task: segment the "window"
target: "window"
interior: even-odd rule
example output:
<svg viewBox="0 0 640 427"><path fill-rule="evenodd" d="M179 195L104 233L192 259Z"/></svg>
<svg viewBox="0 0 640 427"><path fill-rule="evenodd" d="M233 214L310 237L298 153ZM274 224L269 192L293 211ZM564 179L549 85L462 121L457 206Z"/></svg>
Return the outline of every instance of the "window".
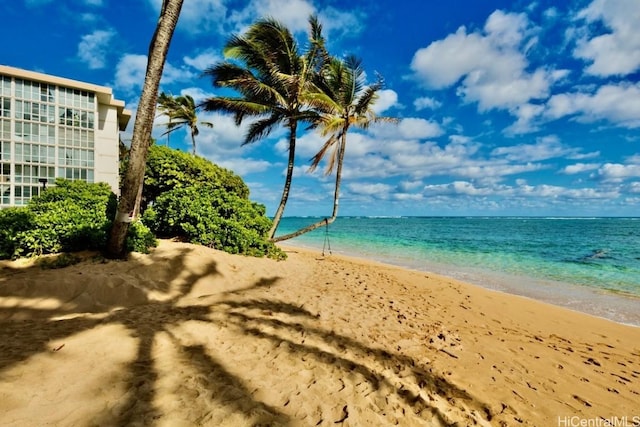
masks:
<svg viewBox="0 0 640 427"><path fill-rule="evenodd" d="M4 120L0 117L0 139L9 140L11 140L11 124L10 120Z"/></svg>
<svg viewBox="0 0 640 427"><path fill-rule="evenodd" d="M12 188L8 185L4 185L0 184L0 203L4 205L9 205L10 203L10 188Z"/></svg>
<svg viewBox="0 0 640 427"><path fill-rule="evenodd" d="M27 81L19 79L16 79L15 84L15 97L20 99L45 102L53 103L55 99L54 92L55 94L55 87L47 84L37 82Z"/></svg>
<svg viewBox="0 0 640 427"><path fill-rule="evenodd" d="M10 166L12 166L8 163L0 163L0 183L8 183L10 180Z"/></svg>
<svg viewBox="0 0 640 427"><path fill-rule="evenodd" d="M11 115L11 99L8 97L0 97L0 117L10 117Z"/></svg>
<svg viewBox="0 0 640 427"><path fill-rule="evenodd" d="M0 96L11 96L11 78L6 76L0 76Z"/></svg>
<svg viewBox="0 0 640 427"><path fill-rule="evenodd" d="M55 107L52 105L43 104L34 102L17 100L15 107L15 118L23 120L26 120L44 123L55 123Z"/></svg>
<svg viewBox="0 0 640 427"><path fill-rule="evenodd" d="M7 161L11 159L11 143L9 142L4 141L0 143L0 160L5 161Z"/></svg>

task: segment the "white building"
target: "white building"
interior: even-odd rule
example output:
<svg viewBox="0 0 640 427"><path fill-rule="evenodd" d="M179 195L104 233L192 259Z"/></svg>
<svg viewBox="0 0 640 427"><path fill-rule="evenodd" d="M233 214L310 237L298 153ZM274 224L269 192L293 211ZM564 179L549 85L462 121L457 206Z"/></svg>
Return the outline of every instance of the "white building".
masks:
<svg viewBox="0 0 640 427"><path fill-rule="evenodd" d="M124 102L115 99L110 88L0 65L0 207L25 205L32 196L39 194L45 183L53 183L56 178L81 179L90 182L107 182L115 193L119 194L119 132L125 130L132 113L124 108Z"/></svg>

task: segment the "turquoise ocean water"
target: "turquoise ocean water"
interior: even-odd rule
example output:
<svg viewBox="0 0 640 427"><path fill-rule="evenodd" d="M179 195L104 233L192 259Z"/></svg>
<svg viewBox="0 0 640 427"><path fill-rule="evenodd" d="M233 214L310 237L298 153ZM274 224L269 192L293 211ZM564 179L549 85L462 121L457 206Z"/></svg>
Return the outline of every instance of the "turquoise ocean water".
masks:
<svg viewBox="0 0 640 427"><path fill-rule="evenodd" d="M326 231L324 227L284 243L296 246L327 250L330 243L332 252L380 261L413 269L437 273L493 289L525 296L624 323L640 326L640 218L550 218L516 217L339 217ZM290 232L316 221L321 218L289 217L282 220L278 234Z"/></svg>

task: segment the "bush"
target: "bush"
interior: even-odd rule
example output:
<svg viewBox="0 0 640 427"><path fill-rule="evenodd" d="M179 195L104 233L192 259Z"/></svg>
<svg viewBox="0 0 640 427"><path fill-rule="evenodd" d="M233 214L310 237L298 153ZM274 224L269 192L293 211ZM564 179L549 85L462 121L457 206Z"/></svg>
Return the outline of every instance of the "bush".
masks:
<svg viewBox="0 0 640 427"><path fill-rule="evenodd" d="M149 253L149 248L157 246L157 240L151 230L140 221L136 221L130 224L126 241L126 250L129 252Z"/></svg>
<svg viewBox="0 0 640 427"><path fill-rule="evenodd" d="M168 191L179 188L207 186L216 189L221 189L245 199L249 198L249 189L240 177L230 171L220 167L201 157L163 146L151 145L149 152L146 167L143 191L143 199L145 207L153 202L162 194Z"/></svg>
<svg viewBox="0 0 640 427"><path fill-rule="evenodd" d="M105 246L112 221L116 211L117 201L109 186L104 183L90 184L83 181L70 181L59 179L56 184L32 199L26 207L0 210L0 258L16 258L22 256L32 256L44 254L85 250L102 250ZM151 233L141 224L132 228L131 243L135 250L146 251L147 247L142 250L143 245L151 243L152 237L146 235Z"/></svg>
<svg viewBox="0 0 640 427"><path fill-rule="evenodd" d="M31 211L24 207L19 208L16 207L12 208L0 209L0 259L16 258L19 254L21 245L18 239L19 235L33 228L35 223L35 215Z"/></svg>
<svg viewBox="0 0 640 427"><path fill-rule="evenodd" d="M176 188L159 196L153 207L146 210L143 219L158 236L169 237L179 237L191 242L222 250L230 253L257 256L267 256L280 259L285 257L284 253L266 238L271 225L271 220L265 216L265 207L235 194L211 186Z"/></svg>

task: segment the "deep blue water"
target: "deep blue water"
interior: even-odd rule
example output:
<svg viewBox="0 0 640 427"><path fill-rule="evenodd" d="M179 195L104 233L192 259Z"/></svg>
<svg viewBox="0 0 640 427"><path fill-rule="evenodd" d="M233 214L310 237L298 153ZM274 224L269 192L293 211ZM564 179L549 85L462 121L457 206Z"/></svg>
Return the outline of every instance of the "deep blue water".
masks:
<svg viewBox="0 0 640 427"><path fill-rule="evenodd" d="M333 252L368 258L415 269L435 272L491 288L532 297L620 321L640 325L640 218L545 218L513 217L411 217L391 218L341 217L329 226L328 235L324 227L289 241L293 245L322 249L330 244ZM314 222L320 218L289 217L282 220L278 234L283 234Z"/></svg>

